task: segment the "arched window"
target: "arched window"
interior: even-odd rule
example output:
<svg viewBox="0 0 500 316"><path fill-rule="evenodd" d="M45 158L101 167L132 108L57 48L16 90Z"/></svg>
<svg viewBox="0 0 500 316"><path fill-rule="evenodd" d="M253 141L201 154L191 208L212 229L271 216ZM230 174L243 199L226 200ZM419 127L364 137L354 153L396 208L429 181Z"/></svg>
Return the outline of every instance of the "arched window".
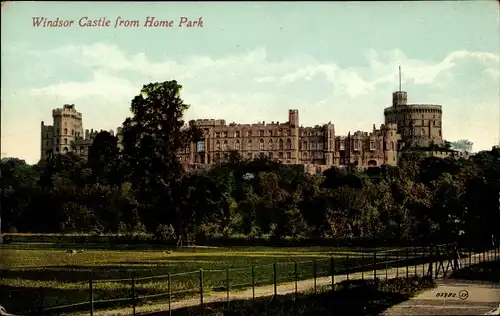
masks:
<svg viewBox="0 0 500 316"><path fill-rule="evenodd" d="M71 131L71 135L74 136L75 134L73 128Z"/></svg>
<svg viewBox="0 0 500 316"><path fill-rule="evenodd" d="M252 141L250 140L248 140L247 145L247 150L252 150Z"/></svg>
<svg viewBox="0 0 500 316"><path fill-rule="evenodd" d="M284 144L283 145L283 141L281 138L279 141L279 150L283 150Z"/></svg>
<svg viewBox="0 0 500 316"><path fill-rule="evenodd" d="M227 151L228 149L228 144L227 140L224 140L223 142L222 149L223 151Z"/></svg>
<svg viewBox="0 0 500 316"><path fill-rule="evenodd" d="M64 152L67 153L68 151L68 147L64 147Z"/></svg>
<svg viewBox="0 0 500 316"><path fill-rule="evenodd" d="M289 150L291 149L291 140L289 139L287 139L286 144L286 149Z"/></svg>
<svg viewBox="0 0 500 316"><path fill-rule="evenodd" d="M273 143L272 139L269 139L268 144L268 148L269 150L273 150Z"/></svg>
<svg viewBox="0 0 500 316"><path fill-rule="evenodd" d="M264 140L262 139L260 139L259 144L259 150L264 150Z"/></svg>
<svg viewBox="0 0 500 316"><path fill-rule="evenodd" d="M394 150L394 142L391 142L390 147L391 150Z"/></svg>
<svg viewBox="0 0 500 316"><path fill-rule="evenodd" d="M238 140L236 140L235 145L235 150L239 151L240 149L240 141Z"/></svg>
<svg viewBox="0 0 500 316"><path fill-rule="evenodd" d="M59 148L56 148L56 153L60 152L59 151Z"/></svg>
<svg viewBox="0 0 500 316"><path fill-rule="evenodd" d="M303 150L308 150L308 142L306 142L308 141L304 142L303 146Z"/></svg>
<svg viewBox="0 0 500 316"><path fill-rule="evenodd" d="M67 138L64 138L64 144L68 144L68 142Z"/></svg>
<svg viewBox="0 0 500 316"><path fill-rule="evenodd" d="M216 150L219 151L220 151L221 148L220 141L217 141L216 144Z"/></svg>
<svg viewBox="0 0 500 316"><path fill-rule="evenodd" d="M64 135L67 135L68 131L66 127L64 130Z"/></svg>

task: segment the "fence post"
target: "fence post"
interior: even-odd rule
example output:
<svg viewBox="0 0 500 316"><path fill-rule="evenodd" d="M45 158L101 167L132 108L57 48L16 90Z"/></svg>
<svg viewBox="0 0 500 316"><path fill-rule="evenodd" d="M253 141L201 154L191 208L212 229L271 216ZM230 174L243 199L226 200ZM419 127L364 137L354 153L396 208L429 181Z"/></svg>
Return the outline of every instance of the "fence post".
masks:
<svg viewBox="0 0 500 316"><path fill-rule="evenodd" d="M349 254L347 254L346 257L346 263L347 267L346 272L346 280L349 280L349 265L348 267L349 261Z"/></svg>
<svg viewBox="0 0 500 316"><path fill-rule="evenodd" d="M38 290L39 292L38 291L39 299L39 313L41 314L43 312L44 304L44 298L43 287L40 286Z"/></svg>
<svg viewBox="0 0 500 316"><path fill-rule="evenodd" d="M200 306L202 315L204 315L203 292L203 270L204 269L200 268L199 276L200 288Z"/></svg>
<svg viewBox="0 0 500 316"><path fill-rule="evenodd" d="M277 267L276 263L277 262L273 263L273 268L274 284L274 295L276 298L277 294Z"/></svg>
<svg viewBox="0 0 500 316"><path fill-rule="evenodd" d="M406 278L408 281L409 277L409 251L407 246L406 251Z"/></svg>
<svg viewBox="0 0 500 316"><path fill-rule="evenodd" d="M317 294L317 273L316 260L313 260L313 271L314 287L314 294Z"/></svg>
<svg viewBox="0 0 500 316"><path fill-rule="evenodd" d="M251 268L252 284L252 298L255 299L255 278L254 267L253 264Z"/></svg>
<svg viewBox="0 0 500 316"><path fill-rule="evenodd" d="M426 248L424 245L422 248L422 253L421 257L422 263L422 277L426 276L425 275L425 260Z"/></svg>
<svg viewBox="0 0 500 316"><path fill-rule="evenodd" d="M414 273L416 277L417 275L417 259L416 261L417 255L417 247L414 247Z"/></svg>
<svg viewBox="0 0 500 316"><path fill-rule="evenodd" d="M133 315L135 316L136 314L136 298L135 283L135 279L136 278L132 277L132 295L133 311Z"/></svg>
<svg viewBox="0 0 500 316"><path fill-rule="evenodd" d="M229 270L230 269L226 268L226 283L227 299L227 304L229 309L230 303L228 302L230 302L229 298L230 294L230 285L229 274Z"/></svg>
<svg viewBox="0 0 500 316"><path fill-rule="evenodd" d="M90 316L93 316L93 308L94 303L93 294L93 282L92 277L89 281L90 298Z"/></svg>
<svg viewBox="0 0 500 316"><path fill-rule="evenodd" d="M377 265L376 260L376 250L373 255L373 262L374 268L373 266L374 276L374 281L376 280L377 276L376 269L377 271L376 267L377 269L376 263Z"/></svg>
<svg viewBox="0 0 500 316"><path fill-rule="evenodd" d="M388 258L387 251L388 250L384 251L385 269L386 281L388 281L388 260L387 262Z"/></svg>
<svg viewBox="0 0 500 316"><path fill-rule="evenodd" d="M399 276L399 251L396 251L396 278L400 277Z"/></svg>
<svg viewBox="0 0 500 316"><path fill-rule="evenodd" d="M361 257L361 263L362 261L361 268L361 272L362 280L364 280L364 271L365 267L364 260L364 252L362 252Z"/></svg>
<svg viewBox="0 0 500 316"><path fill-rule="evenodd" d="M334 257L332 256L330 260L331 275L332 287L332 291L334 291L334 286L335 282L334 278L335 272Z"/></svg>
<svg viewBox="0 0 500 316"><path fill-rule="evenodd" d="M172 314L171 309L171 275L172 274L168 273L168 300L169 316L173 315Z"/></svg>
<svg viewBox="0 0 500 316"><path fill-rule="evenodd" d="M294 265L294 270L295 292L296 296L298 293L298 285L297 287L298 279L298 270L297 263L295 260Z"/></svg>

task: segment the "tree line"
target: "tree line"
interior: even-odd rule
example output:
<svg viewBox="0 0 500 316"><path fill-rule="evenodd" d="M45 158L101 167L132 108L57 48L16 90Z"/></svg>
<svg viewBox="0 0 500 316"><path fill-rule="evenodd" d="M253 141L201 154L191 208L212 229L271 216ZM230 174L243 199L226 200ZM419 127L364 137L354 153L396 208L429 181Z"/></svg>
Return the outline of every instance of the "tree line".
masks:
<svg viewBox="0 0 500 316"><path fill-rule="evenodd" d="M123 150L118 149L117 138L104 131L95 137L86 160L71 153L49 157L32 166L14 158L1 159L2 190L1 194L2 232L63 233L116 233L133 235L148 234L165 242L186 242L203 243L218 237L229 238L283 240L332 240L338 238L447 242L462 238L488 244L499 235L500 209L500 148L481 152L467 159L443 159L405 152L397 167L381 166L362 171L351 168L340 169L333 167L318 175L307 175L302 167L286 165L267 158L244 159L236 151L209 169L186 173L176 155L186 142L199 140L201 133L194 124L186 124L182 118L189 106L180 97L181 86L175 81L147 84L131 102L131 115L123 124Z"/></svg>

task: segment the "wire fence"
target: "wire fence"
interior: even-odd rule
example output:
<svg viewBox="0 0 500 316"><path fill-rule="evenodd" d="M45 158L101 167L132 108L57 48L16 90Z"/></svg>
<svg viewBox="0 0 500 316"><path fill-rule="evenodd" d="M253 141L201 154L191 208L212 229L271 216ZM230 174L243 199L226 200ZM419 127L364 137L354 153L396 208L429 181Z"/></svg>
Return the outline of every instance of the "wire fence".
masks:
<svg viewBox="0 0 500 316"><path fill-rule="evenodd" d="M318 286L331 285L345 280L364 279L376 280L418 276L442 277L451 271L488 261L500 259L499 247L480 252L470 250L458 250L454 244L447 244L429 247L412 247L382 251L340 254L329 258L298 261L213 270L201 270L179 273L169 273L164 275L115 279L90 279L89 281L65 283L63 291L46 288L23 290L1 291L0 303L11 313L26 315L37 315L84 312L93 316L95 311L103 309L110 310L128 309L128 314L135 315L147 305L155 305L170 313L177 308L200 305L202 311L204 304L225 301L229 305L233 298L254 298L262 296L295 293L311 289L316 293ZM20 310L26 306L31 306L31 310Z"/></svg>

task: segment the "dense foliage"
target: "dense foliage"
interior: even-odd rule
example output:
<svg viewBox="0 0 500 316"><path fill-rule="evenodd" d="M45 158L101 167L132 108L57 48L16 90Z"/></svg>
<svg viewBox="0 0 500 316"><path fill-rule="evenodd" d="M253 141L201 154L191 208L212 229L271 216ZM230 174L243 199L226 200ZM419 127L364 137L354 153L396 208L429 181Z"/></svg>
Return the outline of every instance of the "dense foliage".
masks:
<svg viewBox="0 0 500 316"><path fill-rule="evenodd" d="M492 235L499 236L500 208L500 149L481 152L467 160L444 159L405 154L398 167L383 166L362 172L332 168L320 175L305 175L303 168L285 165L266 159L244 160L235 151L224 161L207 170L185 173L175 154L187 140L196 141L201 135L199 129L182 121L183 113L188 107L180 97L181 86L174 81L146 85L132 101L132 116L124 122L123 150L118 150L116 137L102 131L95 139L86 162L73 154L55 156L32 166L19 159L1 159L2 190L2 232L89 233L153 233L159 239L167 241L191 241L202 243L216 236L250 238L302 239L367 238L380 239L450 241L461 235L469 240L491 243Z"/></svg>

